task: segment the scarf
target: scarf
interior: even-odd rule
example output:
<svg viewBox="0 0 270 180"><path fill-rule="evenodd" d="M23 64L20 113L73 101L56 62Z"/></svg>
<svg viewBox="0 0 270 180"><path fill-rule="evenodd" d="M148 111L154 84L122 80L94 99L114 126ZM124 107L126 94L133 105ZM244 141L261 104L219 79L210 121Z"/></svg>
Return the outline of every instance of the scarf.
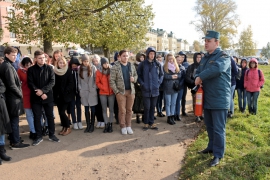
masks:
<svg viewBox="0 0 270 180"><path fill-rule="evenodd" d="M62 76L63 75L67 72L68 67L67 64L64 68L60 69L56 68L56 67L53 69L56 75Z"/></svg>
<svg viewBox="0 0 270 180"><path fill-rule="evenodd" d="M106 69L105 69L101 66L100 65L98 69L102 74L106 75L109 75L110 73L110 68L112 67L109 63L109 67Z"/></svg>
<svg viewBox="0 0 270 180"><path fill-rule="evenodd" d="M174 74L176 69L175 65L169 62L168 63L168 70L172 71Z"/></svg>

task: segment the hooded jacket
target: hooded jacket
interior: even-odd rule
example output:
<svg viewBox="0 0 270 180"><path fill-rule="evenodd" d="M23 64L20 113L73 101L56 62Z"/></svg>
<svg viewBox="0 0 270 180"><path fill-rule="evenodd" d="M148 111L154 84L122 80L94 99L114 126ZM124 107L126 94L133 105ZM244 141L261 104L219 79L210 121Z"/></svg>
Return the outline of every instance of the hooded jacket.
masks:
<svg viewBox="0 0 270 180"><path fill-rule="evenodd" d="M246 70L248 70L247 66L248 66L247 60L246 59L242 59L240 65L242 66L242 62L245 61L246 61L246 65L247 63L246 67L243 68L243 67L241 67L242 71L241 73L241 77L239 81L237 78L236 83L236 89L240 89L243 90L244 88L244 79Z"/></svg>
<svg viewBox="0 0 270 180"><path fill-rule="evenodd" d="M72 71L71 71L73 79L74 84L73 89L74 93L78 94L79 93L78 84L78 71L79 67L76 69L72 69L72 64L75 64L79 66L81 65L78 59L78 58L73 56L70 61L69 64L69 66Z"/></svg>
<svg viewBox="0 0 270 180"><path fill-rule="evenodd" d="M159 95L159 88L163 80L163 77L164 75L162 67L159 62L156 61L156 52L154 48L150 47L149 47L146 52L146 60L145 60L139 64L137 72L138 74L138 81L141 87L143 97L155 97ZM149 54L150 52L154 52L155 54L155 56L152 62L149 61Z"/></svg>
<svg viewBox="0 0 270 180"><path fill-rule="evenodd" d="M244 80L244 88L249 92L259 92L261 87L264 83L265 81L263 72L257 68L258 64L257 60L254 58L252 58L249 63L253 62L257 63L256 64L255 68L251 68L248 70L246 70ZM260 71L260 75L259 77L259 73Z"/></svg>
<svg viewBox="0 0 270 180"><path fill-rule="evenodd" d="M185 82L188 88L191 89L195 87L195 79L194 77L196 73L197 67L198 69L199 63L197 61L197 56L202 54L198 53L195 53L193 57L193 64L192 64L189 66L188 66L185 77Z"/></svg>
<svg viewBox="0 0 270 180"><path fill-rule="evenodd" d="M185 56L184 60L182 64L185 68L187 71L187 69L189 65L188 61L187 63L187 58L186 54L182 51L181 51L177 54L180 55L184 55Z"/></svg>
<svg viewBox="0 0 270 180"><path fill-rule="evenodd" d="M111 87L110 86L110 74L106 74L102 72L105 72L103 71L103 67L102 66L97 70L96 75L96 84L99 90L99 94L102 95L109 95L107 96L114 94L114 93ZM110 71L110 69L106 70L109 71ZM108 68L111 68L111 64L110 67Z"/></svg>

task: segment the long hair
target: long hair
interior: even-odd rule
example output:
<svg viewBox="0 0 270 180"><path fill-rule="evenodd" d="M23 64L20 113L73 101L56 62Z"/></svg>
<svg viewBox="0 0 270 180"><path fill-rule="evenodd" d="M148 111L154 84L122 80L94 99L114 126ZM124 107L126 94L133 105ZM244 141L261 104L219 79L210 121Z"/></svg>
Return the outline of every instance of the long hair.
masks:
<svg viewBox="0 0 270 180"><path fill-rule="evenodd" d="M57 50L55 51L54 52L51 60L51 64L55 66L55 64L57 60L56 58L55 60L55 54L60 54L61 58L62 56L62 52L59 50Z"/></svg>
<svg viewBox="0 0 270 180"><path fill-rule="evenodd" d="M83 74L83 67L86 67L87 69L87 73L88 77L92 76L92 66L89 60L89 56L85 54L85 56L84 54L81 58L82 63L80 67L79 74L80 78L83 79L84 79ZM87 60L89 61L89 65L87 66L88 67L84 66L83 61L84 61Z"/></svg>
<svg viewBox="0 0 270 180"><path fill-rule="evenodd" d="M58 68L59 68L59 64L58 66L59 61L63 61L66 67L67 63L67 62L65 58L63 57L61 57L57 59L55 63L55 67Z"/></svg>
<svg viewBox="0 0 270 180"><path fill-rule="evenodd" d="M174 72L178 73L180 70L175 58L173 55L173 54L170 53L166 55L164 66L164 69L166 73L169 73L168 66L169 61L169 57L173 57L174 64L176 68L176 71Z"/></svg>

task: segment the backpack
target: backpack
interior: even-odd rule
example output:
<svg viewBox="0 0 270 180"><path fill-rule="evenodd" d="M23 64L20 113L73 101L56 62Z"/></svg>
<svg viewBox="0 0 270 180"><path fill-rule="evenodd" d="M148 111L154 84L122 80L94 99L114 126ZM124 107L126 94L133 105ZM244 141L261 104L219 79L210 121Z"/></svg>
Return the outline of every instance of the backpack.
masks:
<svg viewBox="0 0 270 180"><path fill-rule="evenodd" d="M259 80L261 80L261 71L258 69ZM248 76L249 70L249 68L246 73L246 76ZM260 88L262 89L263 88L263 84Z"/></svg>
<svg viewBox="0 0 270 180"><path fill-rule="evenodd" d="M238 72L236 76L236 79L239 80L241 79L242 73L242 68L238 67L237 66Z"/></svg>

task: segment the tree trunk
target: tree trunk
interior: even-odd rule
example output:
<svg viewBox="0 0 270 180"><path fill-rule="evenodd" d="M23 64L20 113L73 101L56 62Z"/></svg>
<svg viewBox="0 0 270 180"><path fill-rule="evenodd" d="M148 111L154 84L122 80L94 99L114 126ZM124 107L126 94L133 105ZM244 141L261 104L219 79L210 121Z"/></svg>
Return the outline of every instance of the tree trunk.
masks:
<svg viewBox="0 0 270 180"><path fill-rule="evenodd" d="M46 31L44 32L43 33L43 44L44 52L47 54L52 55L53 50L52 47L52 36L51 32L47 31ZM42 9L44 8L40 8L40 12L39 10L40 15L40 19L42 23L41 24L42 30L46 29L47 23L42 21L45 19L46 19L46 15L43 11ZM45 0L39 0L39 7L45 6L42 4L45 3L46 3Z"/></svg>
<svg viewBox="0 0 270 180"><path fill-rule="evenodd" d="M103 46L103 48L104 56L108 58L109 62L110 60L110 52L109 48L108 48L105 46Z"/></svg>

